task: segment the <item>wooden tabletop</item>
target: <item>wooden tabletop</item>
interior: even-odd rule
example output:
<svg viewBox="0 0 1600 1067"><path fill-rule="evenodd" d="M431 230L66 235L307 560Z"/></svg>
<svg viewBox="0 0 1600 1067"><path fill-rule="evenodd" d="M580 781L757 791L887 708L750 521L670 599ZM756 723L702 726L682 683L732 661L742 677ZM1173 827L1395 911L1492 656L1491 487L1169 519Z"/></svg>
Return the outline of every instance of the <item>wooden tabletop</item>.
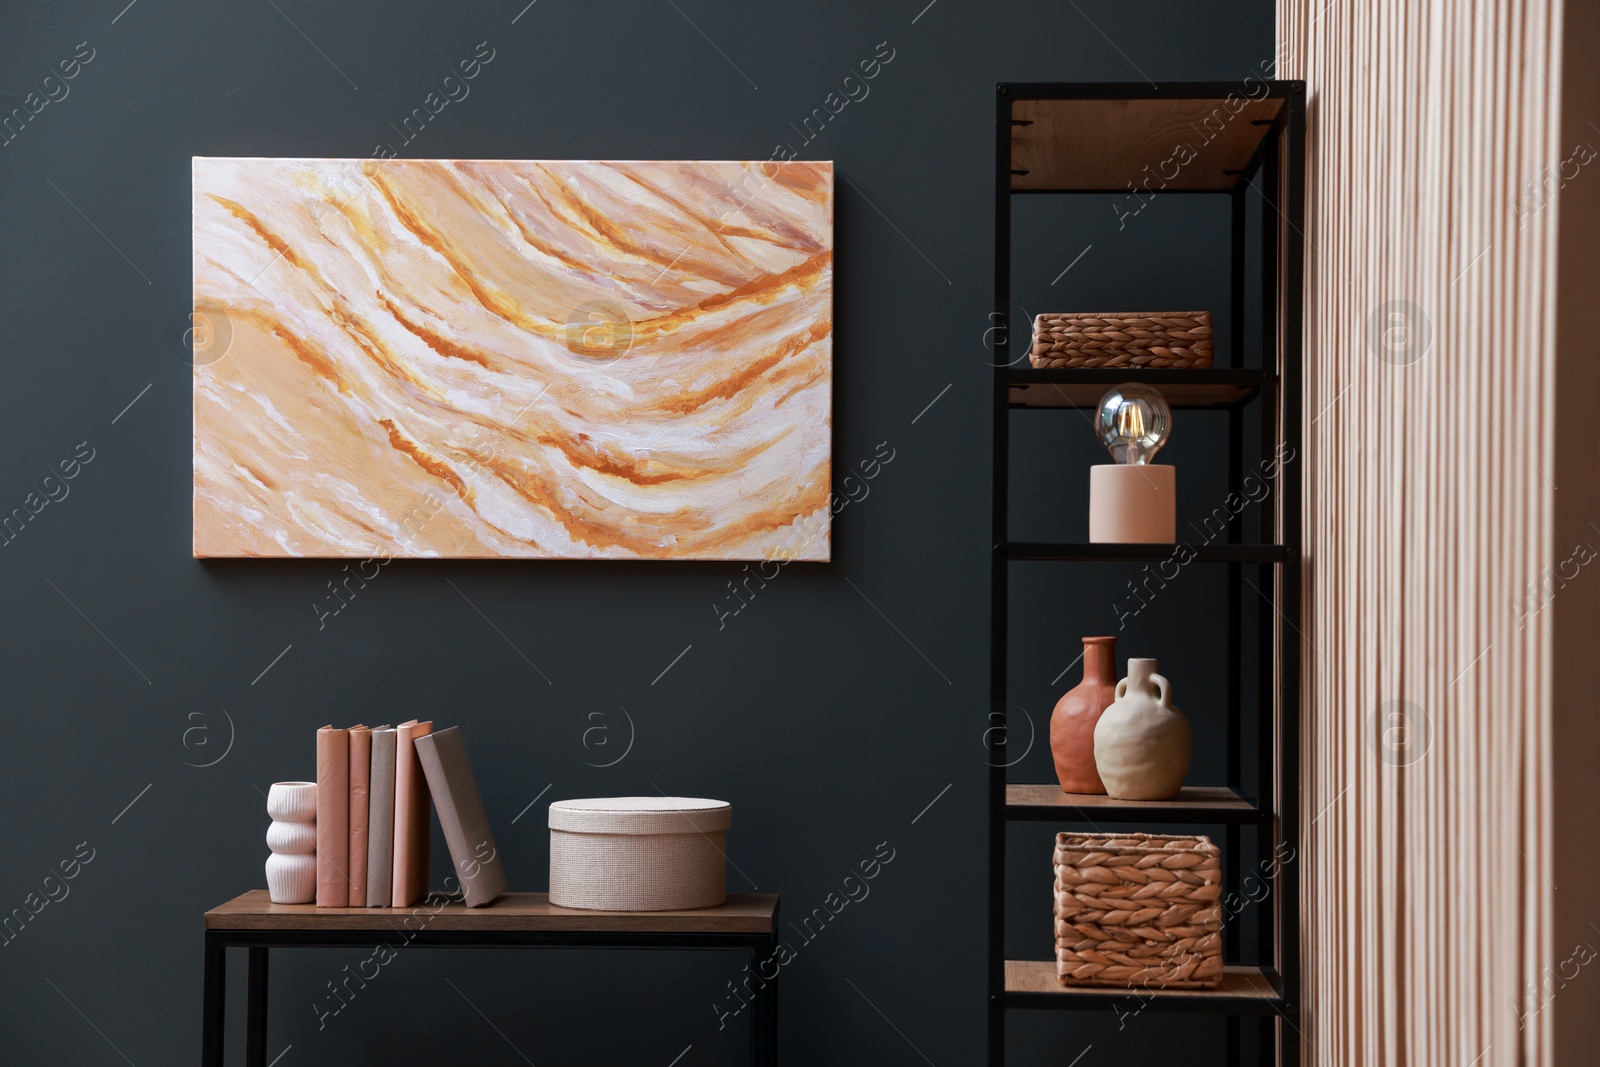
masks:
<svg viewBox="0 0 1600 1067"><path fill-rule="evenodd" d="M547 893L507 893L485 907L469 908L458 900L425 900L409 908L318 908L313 905L283 905L271 903L266 890L251 890L205 913L205 928L209 930L389 931L408 914L427 919L427 930L620 932L637 933L770 933L779 897L775 894L730 894L721 907L693 910L642 912L612 912L568 909L550 904Z"/></svg>

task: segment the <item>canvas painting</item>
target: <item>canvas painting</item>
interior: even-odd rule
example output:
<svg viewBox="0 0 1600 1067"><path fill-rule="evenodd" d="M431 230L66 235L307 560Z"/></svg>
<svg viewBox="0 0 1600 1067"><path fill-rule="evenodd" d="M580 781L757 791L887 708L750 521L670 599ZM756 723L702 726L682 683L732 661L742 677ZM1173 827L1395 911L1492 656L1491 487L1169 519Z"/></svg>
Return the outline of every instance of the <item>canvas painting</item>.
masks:
<svg viewBox="0 0 1600 1067"><path fill-rule="evenodd" d="M830 558L833 172L831 163L382 160L196 158L193 163L194 553L196 557L484 557L766 560L825 560Z"/></svg>

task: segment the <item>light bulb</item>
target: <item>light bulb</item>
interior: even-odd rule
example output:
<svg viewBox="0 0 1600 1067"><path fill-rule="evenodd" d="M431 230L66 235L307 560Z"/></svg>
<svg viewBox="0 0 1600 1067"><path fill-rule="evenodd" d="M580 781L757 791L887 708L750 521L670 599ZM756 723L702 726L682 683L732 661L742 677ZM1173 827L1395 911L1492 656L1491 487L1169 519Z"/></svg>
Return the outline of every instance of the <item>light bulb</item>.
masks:
<svg viewBox="0 0 1600 1067"><path fill-rule="evenodd" d="M1107 391L1100 401L1096 421L1097 431L1117 464L1147 465L1171 435L1171 409L1157 390L1141 384L1127 383Z"/></svg>

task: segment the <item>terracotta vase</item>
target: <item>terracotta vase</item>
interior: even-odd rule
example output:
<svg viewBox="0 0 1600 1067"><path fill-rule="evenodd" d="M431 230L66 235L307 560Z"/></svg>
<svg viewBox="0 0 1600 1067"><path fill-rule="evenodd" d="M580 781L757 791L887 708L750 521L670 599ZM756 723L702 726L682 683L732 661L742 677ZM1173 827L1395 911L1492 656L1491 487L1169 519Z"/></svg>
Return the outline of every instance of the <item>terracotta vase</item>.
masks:
<svg viewBox="0 0 1600 1067"><path fill-rule="evenodd" d="M1171 683L1158 673L1155 659L1129 658L1128 676L1116 684L1115 699L1100 718L1094 733L1095 762L1109 795L1118 799L1141 800L1166 800L1178 794L1191 763L1191 730L1187 719L1171 703Z"/></svg>
<svg viewBox="0 0 1600 1067"><path fill-rule="evenodd" d="M1095 728L1102 714L1113 701L1116 682L1115 653L1116 637L1089 637L1083 639L1083 681L1060 698L1051 716L1050 731L1051 748L1061 790L1068 793L1105 794L1106 788L1097 769L1094 747Z"/></svg>

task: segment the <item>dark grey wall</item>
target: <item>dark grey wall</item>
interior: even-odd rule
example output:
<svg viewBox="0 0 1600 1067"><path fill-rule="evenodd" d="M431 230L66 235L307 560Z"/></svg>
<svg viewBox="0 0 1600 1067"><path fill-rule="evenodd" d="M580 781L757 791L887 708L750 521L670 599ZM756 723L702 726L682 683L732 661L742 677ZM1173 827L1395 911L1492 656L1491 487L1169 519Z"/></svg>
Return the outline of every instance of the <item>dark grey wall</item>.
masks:
<svg viewBox="0 0 1600 1067"><path fill-rule="evenodd" d="M0 1062L168 1065L198 1056L202 911L263 880L266 785L312 775L315 725L424 717L464 726L514 888L545 887L548 799L666 791L732 800L730 888L783 892L787 909L809 911L885 841L893 863L784 969L783 1051L790 1064L979 1063L984 1027L986 634L993 86L997 80L1238 79L1271 55L1271 0L1232 4L895 2L767 6L720 0L316 4L301 0L101 0L85 5L26 0L0 9L0 90L6 110L55 95L0 148L0 514L31 501L63 460L93 456L0 554L5 710L0 915L23 906L64 859L94 857L0 951ZM835 465L840 476L887 445L894 457L835 521L835 563L788 568L737 615L717 621L735 565L397 562L320 632L312 606L340 565L191 560L189 367L181 346L189 283L189 158L194 155L368 156L380 141L418 157L767 159L779 143L838 163ZM270 1053L282 1067L342 1063L663 1064L741 1063L743 1021L719 1032L713 1006L737 968L724 957L587 953L403 953L343 1011L316 1024L325 984L367 951L286 954L274 963ZM1225 262L1190 250L1227 233L1223 208L1172 196L1120 231L1108 202L1037 210L1017 258L1018 293L1029 310L1225 306ZM1015 697L1042 726L1080 635L1114 628L1110 599L1126 575L1022 569L1017 582ZM1084 464L1105 460L1072 414L1019 415L1016 522L1030 538L1081 538ZM1197 575L1130 631L1134 650L1165 656L1197 727L1200 767L1217 767L1216 583ZM1129 1063L1192 1028L1221 1037L1221 1022L1035 1016L1016 1022L1017 1062ZM1015 835L1016 951L1049 954L1048 828ZM391 129L486 39L496 58L410 145ZM883 41L894 59L809 145L793 129ZM1180 425L1186 502L1220 495L1221 473L1199 459L1218 431L1201 418ZM1050 780L1042 744L1016 768L1017 779ZM1184 1039L1203 1062L1221 1063L1220 1043ZM1087 243L1094 248L1058 286L1047 283Z"/></svg>

